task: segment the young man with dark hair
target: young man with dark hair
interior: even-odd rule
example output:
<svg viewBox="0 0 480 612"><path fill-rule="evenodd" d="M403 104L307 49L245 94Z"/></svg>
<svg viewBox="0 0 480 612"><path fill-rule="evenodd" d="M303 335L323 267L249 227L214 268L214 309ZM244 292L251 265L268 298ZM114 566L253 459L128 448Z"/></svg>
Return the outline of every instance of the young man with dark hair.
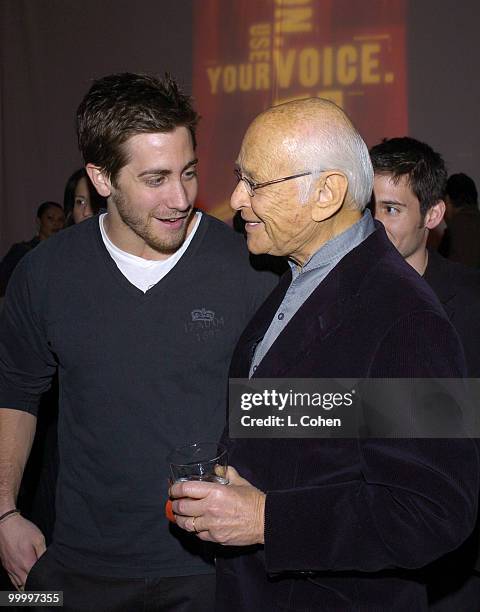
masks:
<svg viewBox="0 0 480 612"><path fill-rule="evenodd" d="M374 199L375 217L383 223L390 239L405 259L430 285L439 298L462 339L467 360L468 371L471 377L480 376L480 358L478 347L480 336L480 320L477 314L480 306L480 276L475 272L450 262L433 251L427 250L426 245L429 231L433 229L442 221L445 211L444 196L447 174L443 158L426 144L409 137L389 139L373 147L370 151L374 172Z"/></svg>
<svg viewBox="0 0 480 612"><path fill-rule="evenodd" d="M465 353L469 377L480 377L480 356L478 348L480 340L480 274L448 260L437 253L426 249L428 233L442 221L445 210L444 196L447 177L447 172L442 157L426 144L409 137L389 139L373 147L370 151L374 172L374 203L375 217L382 222L391 241L407 261L429 284L439 299L462 341ZM441 585L437 575L435 584L431 584L431 594L434 601L433 608L438 612L453 612L476 609L480 600L480 577L474 566L477 554L476 566L480 569L478 533L458 550L443 561Z"/></svg>
<svg viewBox="0 0 480 612"><path fill-rule="evenodd" d="M78 135L88 174L100 194L108 199L108 212L69 229L24 259L12 280L1 321L0 418L0 556L16 588L64 590L64 610L129 611L147 609L207 612L213 607L214 579L210 550L166 521L164 512L168 475L167 454L175 447L195 441L219 439L224 425L228 366L235 343L253 313L273 286L273 278L252 271L243 239L224 224L194 209L197 187L195 128L198 118L189 99L169 76L162 81L146 75L118 74L96 81L78 109ZM57 498L57 521L52 545L46 550L41 532L18 514L15 505L18 485L33 435L38 399L58 367L60 392L59 447L60 465Z"/></svg>
<svg viewBox="0 0 480 612"><path fill-rule="evenodd" d="M433 229L441 222L445 209L443 198L447 174L442 157L427 145L408 137L387 140L372 148L370 153L375 173L374 193L376 198L375 214L384 224L391 240L403 256L419 273L423 274L428 262L428 254L426 248L426 241L429 229ZM378 194L385 197L378 200ZM393 195L389 199L390 191Z"/></svg>

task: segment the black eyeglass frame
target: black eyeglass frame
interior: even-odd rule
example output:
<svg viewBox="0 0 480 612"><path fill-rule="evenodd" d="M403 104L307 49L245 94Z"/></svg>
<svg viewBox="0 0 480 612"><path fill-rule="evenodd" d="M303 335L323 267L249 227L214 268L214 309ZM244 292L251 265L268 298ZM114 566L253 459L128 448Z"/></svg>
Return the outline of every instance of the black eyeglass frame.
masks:
<svg viewBox="0 0 480 612"><path fill-rule="evenodd" d="M254 197L255 193L255 190L271 185L298 178L303 176L312 175L314 172L308 171L273 180L260 183L255 183L243 175L239 168L234 168L234 173L238 180L243 182L246 188L247 192L250 197Z"/></svg>

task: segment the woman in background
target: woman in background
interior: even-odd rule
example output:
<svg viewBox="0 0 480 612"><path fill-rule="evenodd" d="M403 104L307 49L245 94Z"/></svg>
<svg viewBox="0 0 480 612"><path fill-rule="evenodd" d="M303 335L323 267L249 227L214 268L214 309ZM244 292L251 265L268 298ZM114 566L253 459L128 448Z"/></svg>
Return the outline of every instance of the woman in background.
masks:
<svg viewBox="0 0 480 612"><path fill-rule="evenodd" d="M46 201L39 206L36 213L37 233L31 240L17 243L13 245L0 263L0 298L5 295L7 285L12 274L16 266L27 253L38 245L41 241L46 239L63 229L65 220L64 214L61 205L55 202L50 201Z"/></svg>
<svg viewBox="0 0 480 612"><path fill-rule="evenodd" d="M66 183L64 195L64 209L66 220L65 225L70 226L81 222L97 214L101 208L106 208L106 199L98 194L83 167L72 174Z"/></svg>

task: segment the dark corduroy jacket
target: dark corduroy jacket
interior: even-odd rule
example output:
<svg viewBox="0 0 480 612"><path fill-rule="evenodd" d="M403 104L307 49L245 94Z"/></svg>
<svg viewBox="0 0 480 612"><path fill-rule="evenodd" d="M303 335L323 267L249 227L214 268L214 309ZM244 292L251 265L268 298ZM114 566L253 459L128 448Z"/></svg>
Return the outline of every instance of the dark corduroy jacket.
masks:
<svg viewBox="0 0 480 612"><path fill-rule="evenodd" d="M223 547L217 561L217 610L223 612L291 610L416 612L427 609L426 591L417 570L457 546L468 537L474 526L477 502L479 462L475 444L469 440L397 439L227 439L230 463L251 483L267 493L265 513L265 545L242 548ZM464 355L457 336L431 289L401 257L390 243L382 227L377 225L377 231L343 258L297 312L256 369L255 378L398 377L456 377L465 375ZM232 359L231 377L247 377L254 345L263 337L290 283L288 273L245 329Z"/></svg>

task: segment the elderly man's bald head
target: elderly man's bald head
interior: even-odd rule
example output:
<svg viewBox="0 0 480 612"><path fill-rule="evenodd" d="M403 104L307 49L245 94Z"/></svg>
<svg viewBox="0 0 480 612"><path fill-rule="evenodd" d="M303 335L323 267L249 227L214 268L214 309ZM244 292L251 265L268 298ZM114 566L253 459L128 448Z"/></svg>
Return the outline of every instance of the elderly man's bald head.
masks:
<svg viewBox="0 0 480 612"><path fill-rule="evenodd" d="M325 170L337 170L345 174L348 180L348 205L362 210L370 200L373 182L373 171L367 147L348 117L340 108L330 101L318 97L291 101L271 108L260 114L251 124L245 136L238 162L242 165L245 152L254 148L262 147L262 160L265 165L272 163L282 172L291 173L312 170L313 177L306 177L301 183L304 200L316 175Z"/></svg>

